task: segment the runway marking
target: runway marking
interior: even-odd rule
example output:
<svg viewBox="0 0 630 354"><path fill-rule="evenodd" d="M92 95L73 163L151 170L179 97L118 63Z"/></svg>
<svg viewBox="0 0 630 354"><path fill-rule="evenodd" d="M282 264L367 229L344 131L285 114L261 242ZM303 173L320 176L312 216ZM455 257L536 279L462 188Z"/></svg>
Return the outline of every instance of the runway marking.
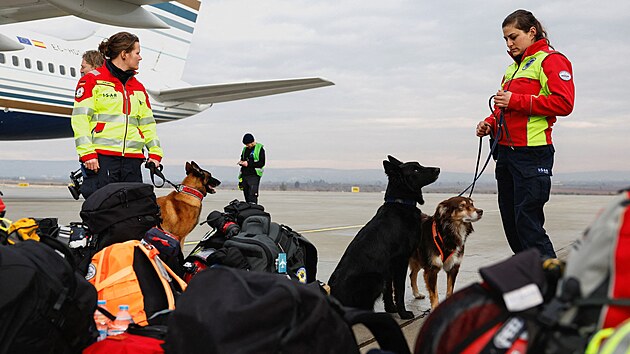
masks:
<svg viewBox="0 0 630 354"><path fill-rule="evenodd" d="M325 228L309 230L297 231L299 233L312 233L330 231L344 230L345 229L359 228L364 226L364 223L360 225L341 226L337 227Z"/></svg>
<svg viewBox="0 0 630 354"><path fill-rule="evenodd" d="M355 225L343 226L326 228L307 230L297 230L298 233L302 234L313 233L329 231L345 230L346 229L360 228L364 226L364 224L360 224L362 225ZM199 241L199 240L195 241L189 241L184 243L185 246L194 245L200 242Z"/></svg>

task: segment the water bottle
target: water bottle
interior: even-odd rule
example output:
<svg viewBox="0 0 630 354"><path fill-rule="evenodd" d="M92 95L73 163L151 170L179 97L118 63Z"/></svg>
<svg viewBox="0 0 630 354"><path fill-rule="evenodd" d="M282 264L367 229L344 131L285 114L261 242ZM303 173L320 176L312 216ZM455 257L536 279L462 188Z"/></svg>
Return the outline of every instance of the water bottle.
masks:
<svg viewBox="0 0 630 354"><path fill-rule="evenodd" d="M111 322L109 328L108 332L108 336L113 336L121 334L125 332L130 323L134 323L133 322L132 318L129 312L129 305L119 305L119 310L114 321Z"/></svg>
<svg viewBox="0 0 630 354"><path fill-rule="evenodd" d="M109 318L99 311L98 307L94 314L94 319L99 335L97 341L100 341L106 338L108 334L108 330L110 322ZM98 306L107 310L106 305L106 300L98 300L97 304Z"/></svg>

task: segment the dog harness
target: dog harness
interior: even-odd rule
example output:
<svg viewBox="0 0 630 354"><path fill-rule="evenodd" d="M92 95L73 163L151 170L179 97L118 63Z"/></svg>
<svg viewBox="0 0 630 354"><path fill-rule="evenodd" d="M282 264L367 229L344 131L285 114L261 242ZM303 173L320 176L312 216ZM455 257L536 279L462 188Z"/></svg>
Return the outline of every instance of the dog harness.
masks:
<svg viewBox="0 0 630 354"><path fill-rule="evenodd" d="M453 251L445 258L443 251L444 244L443 239L437 228L437 222L434 220L432 224L432 231L434 244L435 244L440 254L441 259L443 264L452 256L454 252Z"/></svg>
<svg viewBox="0 0 630 354"><path fill-rule="evenodd" d="M204 197L204 194L196 189L181 184L176 187L176 191L179 193L182 193L190 195L195 197L202 201Z"/></svg>

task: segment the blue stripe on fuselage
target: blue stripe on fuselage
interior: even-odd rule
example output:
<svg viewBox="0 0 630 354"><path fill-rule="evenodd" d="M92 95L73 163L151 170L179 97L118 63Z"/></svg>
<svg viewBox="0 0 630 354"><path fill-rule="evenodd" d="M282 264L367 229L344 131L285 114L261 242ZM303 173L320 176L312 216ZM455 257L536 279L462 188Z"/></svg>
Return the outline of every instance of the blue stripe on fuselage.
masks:
<svg viewBox="0 0 630 354"><path fill-rule="evenodd" d="M196 22L197 18L197 14L194 13L169 3L164 3L160 4L155 4L150 6L158 8L166 12L168 12L181 18L186 19L192 22Z"/></svg>
<svg viewBox="0 0 630 354"><path fill-rule="evenodd" d="M72 137L73 133L69 118L58 117L42 114L19 112L8 112L0 111L0 140L23 140L46 139Z"/></svg>

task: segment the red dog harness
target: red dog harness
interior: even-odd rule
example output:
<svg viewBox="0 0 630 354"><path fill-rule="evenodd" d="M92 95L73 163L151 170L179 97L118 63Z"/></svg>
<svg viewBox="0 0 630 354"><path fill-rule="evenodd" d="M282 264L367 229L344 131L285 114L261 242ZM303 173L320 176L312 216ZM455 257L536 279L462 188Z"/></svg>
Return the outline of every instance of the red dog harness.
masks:
<svg viewBox="0 0 630 354"><path fill-rule="evenodd" d="M443 251L444 244L443 239L441 235L437 229L437 224L435 220L434 220L432 224L432 231L434 244L435 244L440 254L441 259L443 264L452 256L454 252L452 251L445 259Z"/></svg>

